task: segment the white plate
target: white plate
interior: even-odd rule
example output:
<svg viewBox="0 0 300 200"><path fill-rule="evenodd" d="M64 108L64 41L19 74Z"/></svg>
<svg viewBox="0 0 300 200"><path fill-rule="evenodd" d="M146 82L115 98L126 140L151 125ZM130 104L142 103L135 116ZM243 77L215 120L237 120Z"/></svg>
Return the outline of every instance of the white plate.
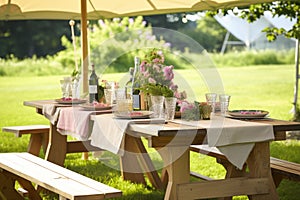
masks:
<svg viewBox="0 0 300 200"><path fill-rule="evenodd" d="M62 104L81 104L86 102L86 100L82 99L72 99L68 100L60 99L55 99L56 102Z"/></svg>
<svg viewBox="0 0 300 200"><path fill-rule="evenodd" d="M265 118L269 113L268 111L258 110L232 110L227 113L229 116L230 117L244 119L254 119Z"/></svg>
<svg viewBox="0 0 300 200"><path fill-rule="evenodd" d="M141 119L150 118L150 116L154 113L150 111L133 111L129 113L120 113L116 112L114 113L115 117L125 119Z"/></svg>
<svg viewBox="0 0 300 200"><path fill-rule="evenodd" d="M85 110L92 111L96 110L95 111L107 110L111 110L112 108L112 106L101 106L87 105L82 105L79 107L81 107Z"/></svg>

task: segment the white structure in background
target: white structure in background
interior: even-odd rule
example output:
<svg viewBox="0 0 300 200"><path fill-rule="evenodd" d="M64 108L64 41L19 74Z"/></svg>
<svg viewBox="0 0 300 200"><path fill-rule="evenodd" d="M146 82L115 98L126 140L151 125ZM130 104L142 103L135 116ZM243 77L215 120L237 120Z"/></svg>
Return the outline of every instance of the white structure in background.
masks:
<svg viewBox="0 0 300 200"><path fill-rule="evenodd" d="M295 48L295 80L293 108L292 111L295 116L297 107L298 93L298 83L300 78L299 69L299 40L293 39L294 38L289 39L282 36L278 37L275 42L268 42L265 35L262 31L264 28L269 27L283 28L289 31L296 22L296 19L292 19L286 18L282 16L277 16L273 17L270 11L266 11L262 17L254 22L250 23L246 20L240 18L232 13L227 14L229 15L224 16L221 14L215 16L215 19L228 31L225 37L221 51L221 53L224 53L228 44L245 44L248 49L269 49L267 48L276 49L288 49ZM230 33L241 41L228 41Z"/></svg>
<svg viewBox="0 0 300 200"><path fill-rule="evenodd" d="M225 37L221 51L221 53L224 53L228 44L235 45L245 45L249 49L290 49L295 47L295 40L286 38L283 36L278 37L275 42L269 42L266 38L265 33L261 31L267 27L271 27L284 28L287 30L291 29L296 20L292 20L282 17L273 17L270 12L265 12L263 16L259 19L252 23L250 23L246 20L239 17L231 13L225 16L221 14L216 15L215 19L228 31ZM241 41L229 41L229 35L231 34Z"/></svg>

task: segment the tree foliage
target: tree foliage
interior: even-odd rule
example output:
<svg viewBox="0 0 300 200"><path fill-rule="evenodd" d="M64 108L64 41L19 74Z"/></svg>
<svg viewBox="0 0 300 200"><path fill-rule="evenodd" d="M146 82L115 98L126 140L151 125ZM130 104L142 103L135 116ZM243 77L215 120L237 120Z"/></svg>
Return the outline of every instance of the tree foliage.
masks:
<svg viewBox="0 0 300 200"><path fill-rule="evenodd" d="M114 72L116 68L120 72L128 71L129 67L133 67L134 56L143 56L141 49L149 47L161 47L168 48L168 44L161 38L157 39L153 34L151 26L146 26L146 23L140 15L139 17L131 18L128 17L111 19L99 20L91 26L89 31L90 63L92 63L99 69L104 70L107 72ZM58 53L57 59L66 66L69 65L74 65L74 49L70 41L63 37L62 42L66 49ZM80 38L76 36L76 46L80 48ZM77 48L77 58L80 59L80 50Z"/></svg>
<svg viewBox="0 0 300 200"><path fill-rule="evenodd" d="M21 20L19 21L0 21L0 57L4 58L10 55L13 55L18 58L22 58L31 57L35 55L38 57L43 57L47 55L53 55L58 51L64 48L60 43L60 39L62 35L66 35L70 36L70 30L69 26L68 21L40 20Z"/></svg>
<svg viewBox="0 0 300 200"><path fill-rule="evenodd" d="M271 12L273 16L284 16L289 19L291 20L296 18L296 22L290 30L285 30L284 28L268 27L263 30L267 34L267 38L272 41L276 39L278 35L283 35L289 38L293 38L300 39L300 1L295 1L291 0L293 1L277 1L270 3L266 3L255 5L250 6L249 10L243 10L242 13L242 17L247 19L248 21L252 22L254 21L264 14L264 11L269 11Z"/></svg>

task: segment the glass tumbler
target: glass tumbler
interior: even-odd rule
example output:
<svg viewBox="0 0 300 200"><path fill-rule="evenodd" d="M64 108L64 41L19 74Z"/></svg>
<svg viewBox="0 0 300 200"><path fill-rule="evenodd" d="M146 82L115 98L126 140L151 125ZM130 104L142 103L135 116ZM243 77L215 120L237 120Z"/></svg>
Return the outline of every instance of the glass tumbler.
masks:
<svg viewBox="0 0 300 200"><path fill-rule="evenodd" d="M211 105L212 109L212 113L215 113L216 112L216 108L215 110L216 106L217 94L215 93L206 93L205 96L206 96L206 100L209 105Z"/></svg>
<svg viewBox="0 0 300 200"><path fill-rule="evenodd" d="M221 94L220 96L219 94L220 105L221 115L224 116L226 115L226 113L228 110L229 105L231 96L226 94Z"/></svg>

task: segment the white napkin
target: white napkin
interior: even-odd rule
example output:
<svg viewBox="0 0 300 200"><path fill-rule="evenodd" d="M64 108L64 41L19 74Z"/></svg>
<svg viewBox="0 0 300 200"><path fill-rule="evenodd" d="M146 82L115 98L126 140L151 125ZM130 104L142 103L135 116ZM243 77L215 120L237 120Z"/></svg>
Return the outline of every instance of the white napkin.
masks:
<svg viewBox="0 0 300 200"><path fill-rule="evenodd" d="M48 119L49 119L50 123L55 124L55 123L57 120L59 115L60 109L61 108L59 108L54 104L45 104L44 106L43 104L42 112L44 116Z"/></svg>
<svg viewBox="0 0 300 200"><path fill-rule="evenodd" d="M243 166L254 146L255 142L269 141L274 139L273 126L268 124L237 120L230 119L218 116L212 116L211 120L191 121L180 121L176 120L173 122L194 126L205 128L207 129L207 135L208 145L211 147L217 147L227 158L231 163L240 169L242 169Z"/></svg>
<svg viewBox="0 0 300 200"><path fill-rule="evenodd" d="M163 123L166 121L163 119L138 119L134 120L128 119L119 119L115 118L113 114L105 114L103 115L98 115L94 117L94 124L93 129L91 135L91 145L107 150L115 154L123 155L124 153L122 146L126 129L130 123Z"/></svg>

